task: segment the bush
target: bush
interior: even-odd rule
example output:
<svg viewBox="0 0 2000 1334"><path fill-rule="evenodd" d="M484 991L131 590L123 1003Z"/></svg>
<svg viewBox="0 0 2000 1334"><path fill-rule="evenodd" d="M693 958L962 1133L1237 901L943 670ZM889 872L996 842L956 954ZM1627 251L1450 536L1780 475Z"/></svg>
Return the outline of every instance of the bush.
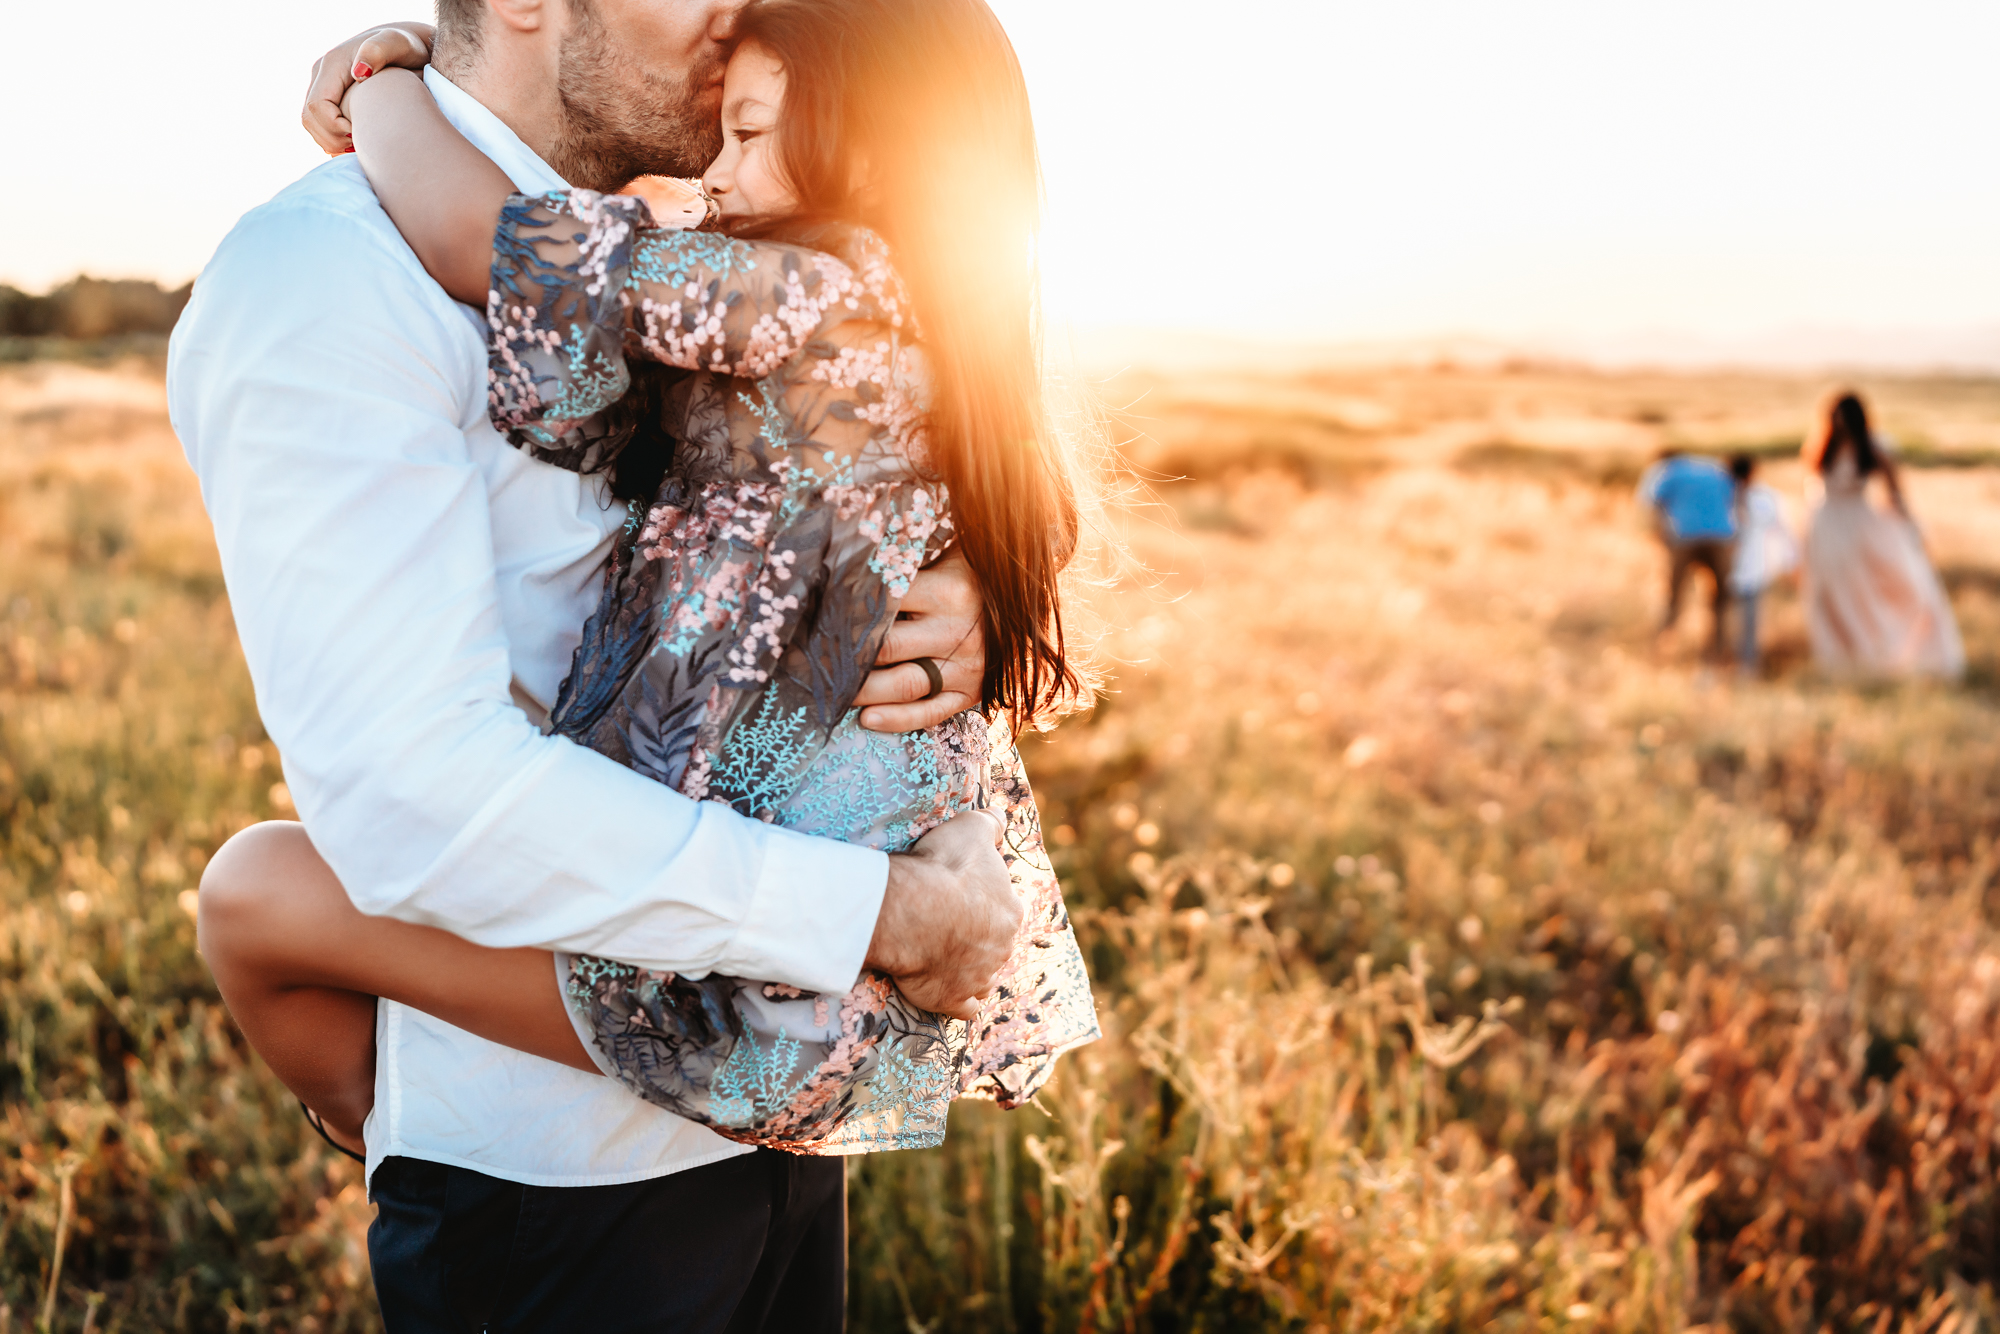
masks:
<svg viewBox="0 0 2000 1334"><path fill-rule="evenodd" d="M0 285L0 335L15 337L53 337L79 341L144 334L169 334L192 293L192 282L170 292L151 282L134 280L103 280L81 275L41 296L30 295L10 286Z"/></svg>

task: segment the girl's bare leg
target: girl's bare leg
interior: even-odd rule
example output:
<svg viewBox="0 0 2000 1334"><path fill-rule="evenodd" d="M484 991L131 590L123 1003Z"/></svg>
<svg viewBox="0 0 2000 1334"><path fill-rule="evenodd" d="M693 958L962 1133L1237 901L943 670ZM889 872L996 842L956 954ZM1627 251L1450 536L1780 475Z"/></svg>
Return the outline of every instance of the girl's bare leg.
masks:
<svg viewBox="0 0 2000 1334"><path fill-rule="evenodd" d="M201 949L233 1016L252 1046L286 1085L323 1118L336 1139L360 1149L362 1123L373 1104L376 998L387 996L489 1040L589 1072L598 1073L571 1026L547 950L478 947L444 931L361 914L296 822L269 822L241 831L219 850L202 877L198 929Z"/></svg>

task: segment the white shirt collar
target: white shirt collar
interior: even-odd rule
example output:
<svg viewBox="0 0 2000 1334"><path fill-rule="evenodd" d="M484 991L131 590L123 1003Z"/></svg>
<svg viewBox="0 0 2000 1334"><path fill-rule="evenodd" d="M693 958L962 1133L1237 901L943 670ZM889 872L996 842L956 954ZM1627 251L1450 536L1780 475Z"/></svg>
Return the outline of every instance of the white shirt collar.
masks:
<svg viewBox="0 0 2000 1334"><path fill-rule="evenodd" d="M520 193L534 195L570 189L570 185L490 110L431 66L425 66L424 81L448 121L475 146L506 173Z"/></svg>

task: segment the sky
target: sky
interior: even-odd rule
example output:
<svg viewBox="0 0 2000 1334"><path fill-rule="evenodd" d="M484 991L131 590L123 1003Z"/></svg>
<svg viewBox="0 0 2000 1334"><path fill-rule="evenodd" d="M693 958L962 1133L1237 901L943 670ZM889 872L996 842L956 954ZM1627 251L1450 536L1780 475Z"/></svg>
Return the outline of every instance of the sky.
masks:
<svg viewBox="0 0 2000 1334"><path fill-rule="evenodd" d="M1244 0L991 0L1014 39L1032 88L1047 180L1046 278L1051 312L1080 326L1135 325L1252 338L1338 341L1460 336L1552 342L1676 337L1739 346L1838 331L1905 340L1982 329L2000 356L2000 80L2000 5L1978 0ZM0 91L16 205L0 217L0 280L37 290L79 271L180 282L195 274L233 220L321 160L296 121L310 60L339 37L389 15L375 2L105 1L90 8L98 32L79 44L64 6L34 6L9 18L15 50L68 53L19 66Z"/></svg>

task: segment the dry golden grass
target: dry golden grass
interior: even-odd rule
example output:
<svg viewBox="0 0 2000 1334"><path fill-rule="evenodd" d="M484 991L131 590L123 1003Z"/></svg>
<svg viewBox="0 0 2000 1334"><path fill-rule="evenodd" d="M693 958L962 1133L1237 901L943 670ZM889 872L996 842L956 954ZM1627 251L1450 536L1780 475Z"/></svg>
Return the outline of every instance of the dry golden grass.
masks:
<svg viewBox="0 0 2000 1334"><path fill-rule="evenodd" d="M1787 379L1604 377L1538 370L1111 381L1136 465L1179 476L1130 520L1133 544L1155 572L1110 593L1114 692L1029 755L1106 1004L1106 1040L1070 1058L1037 1112L963 1108L945 1150L856 1160L851 1171L855 1329L1971 1329L1998 1319L2000 1095L2000 849L2000 472L1979 465L2000 443L2000 384L1908 381L1870 385L1887 426L1924 462L1912 493L1952 588L1975 666L1963 688L1850 688L1811 677L1796 605L1780 597L1767 680L1703 671L1686 641L1655 647L1657 559L1626 498L1645 451L1665 441L1770 449L1803 430L1821 386ZM164 424L156 366L29 366L0 376L0 1000L6 1019L0 1294L24 1329L48 1308L54 1329L374 1329L360 1236L369 1212L350 1167L323 1154L214 1002L183 903L204 858L236 827L286 808L243 673L192 483Z"/></svg>

